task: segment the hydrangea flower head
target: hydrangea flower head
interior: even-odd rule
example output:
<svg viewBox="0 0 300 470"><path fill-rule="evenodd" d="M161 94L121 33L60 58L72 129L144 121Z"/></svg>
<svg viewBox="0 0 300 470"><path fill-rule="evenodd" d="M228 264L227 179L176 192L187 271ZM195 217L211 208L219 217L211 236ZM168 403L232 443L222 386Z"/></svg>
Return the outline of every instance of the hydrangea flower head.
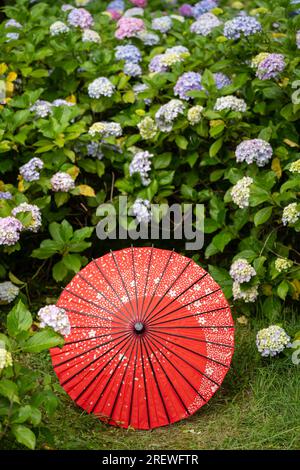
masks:
<svg viewBox="0 0 300 470"><path fill-rule="evenodd" d="M19 240L20 236L20 232L22 231L23 227L22 223L17 219L15 217L9 216L8 217L0 218L0 245L4 245L9 246L15 245Z"/></svg>
<svg viewBox="0 0 300 470"><path fill-rule="evenodd" d="M75 183L73 179L68 173L64 172L56 172L52 177L50 181L51 183L51 189L55 192L68 192L75 188Z"/></svg>
<svg viewBox="0 0 300 470"><path fill-rule="evenodd" d="M240 258L235 261L232 264L229 271L230 275L235 282L242 283L249 282L252 277L256 275L256 273L255 269L251 266L247 260L243 258Z"/></svg>
<svg viewBox="0 0 300 470"><path fill-rule="evenodd" d="M138 126L141 137L146 140L147 140L151 139L155 137L158 129L155 122L151 117L147 116L138 124Z"/></svg>
<svg viewBox="0 0 300 470"><path fill-rule="evenodd" d="M130 2L131 3L136 6L141 8L145 8L147 5L147 0L129 0Z"/></svg>
<svg viewBox="0 0 300 470"><path fill-rule="evenodd" d="M108 137L113 136L118 137L122 135L122 129L119 123L111 122L107 122L101 121L103 122L97 122L92 125L89 130L89 134L93 137L97 136L98 135L102 137Z"/></svg>
<svg viewBox="0 0 300 470"><path fill-rule="evenodd" d="M245 288L241 286L239 282L234 281L233 284L232 288L233 296L234 300L242 300L246 303L251 303L255 302L258 296L258 287L257 285Z"/></svg>
<svg viewBox="0 0 300 470"><path fill-rule="evenodd" d="M242 37L242 36L247 37L262 31L261 24L253 17L245 15L240 15L228 21L224 24L224 36L229 39L238 39Z"/></svg>
<svg viewBox="0 0 300 470"><path fill-rule="evenodd" d="M145 200L140 198L136 199L136 200L131 208L131 214L136 217L137 222L142 223L149 223L149 222L151 218L151 205L149 200Z"/></svg>
<svg viewBox="0 0 300 470"><path fill-rule="evenodd" d="M34 157L25 164L20 167L19 170L20 175L22 176L25 181L30 182L39 180L40 176L40 171L43 167L44 165L43 161L39 158L38 157Z"/></svg>
<svg viewBox="0 0 300 470"><path fill-rule="evenodd" d="M239 112L245 112L247 108L247 106L246 102L242 99L240 99L232 95L228 95L223 97L217 98L216 102L214 106L214 110L216 111L229 110Z"/></svg>
<svg viewBox="0 0 300 470"><path fill-rule="evenodd" d="M4 200L11 200L12 198L12 194L8 191L0 191L0 201L1 199Z"/></svg>
<svg viewBox="0 0 300 470"><path fill-rule="evenodd" d="M124 60L124 61L138 64L142 59L141 53L139 49L135 46L131 44L127 45L118 46L117 45L115 54L116 60Z"/></svg>
<svg viewBox="0 0 300 470"><path fill-rule="evenodd" d="M57 21L50 25L50 35L52 36L56 36L65 33L69 32L70 29L69 28L64 22L60 21Z"/></svg>
<svg viewBox="0 0 300 470"><path fill-rule="evenodd" d="M277 258L275 261L275 269L280 273L289 269L293 266L293 261L290 260L286 258Z"/></svg>
<svg viewBox="0 0 300 470"><path fill-rule="evenodd" d="M145 31L147 30L142 30L137 33L136 37L142 41L144 45L152 46L158 44L160 41L160 37L156 34L151 32Z"/></svg>
<svg viewBox="0 0 300 470"><path fill-rule="evenodd" d="M250 188L251 184L253 183L253 179L250 177L245 176L241 179L232 187L231 192L231 196L234 203L238 205L238 207L242 209L247 207L249 206Z"/></svg>
<svg viewBox="0 0 300 470"><path fill-rule="evenodd" d="M279 354L286 348L291 346L290 342L290 338L287 334L284 329L276 325L272 325L267 328L260 330L257 334L256 338L256 342L257 348L260 354L264 357L273 357Z"/></svg>
<svg viewBox="0 0 300 470"><path fill-rule="evenodd" d="M145 28L143 20L139 18L129 17L130 18L123 17L118 20L117 25L117 29L115 33L115 35L117 39L121 39L135 37L139 32L144 30Z"/></svg>
<svg viewBox="0 0 300 470"><path fill-rule="evenodd" d="M256 73L257 77L262 80L267 80L272 78L276 78L284 69L286 64L285 65L284 55L275 53L269 53L266 58L259 62Z"/></svg>
<svg viewBox="0 0 300 470"><path fill-rule="evenodd" d="M159 130L163 132L169 132L172 130L173 124L179 115L184 113L184 106L183 102L177 99L173 99L164 105L160 107L158 111L156 112L155 117L156 124Z"/></svg>
<svg viewBox="0 0 300 470"><path fill-rule="evenodd" d="M136 77L142 75L142 70L139 64L134 63L130 62L126 62L124 65L124 66L123 70L125 74L132 77Z"/></svg>
<svg viewBox="0 0 300 470"><path fill-rule="evenodd" d="M178 11L179 11L180 15L184 16L185 17L192 17L193 15L193 9L192 5L186 3L182 5L181 5Z"/></svg>
<svg viewBox="0 0 300 470"><path fill-rule="evenodd" d="M285 207L283 211L282 218L283 225L294 224L299 220L300 214L297 203L295 202L296 203L291 203L287 206Z"/></svg>
<svg viewBox="0 0 300 470"><path fill-rule="evenodd" d="M202 117L203 107L199 105L196 105L189 109L187 114L187 118L189 122L192 126L197 124L201 121Z"/></svg>
<svg viewBox="0 0 300 470"><path fill-rule="evenodd" d="M35 116L38 118L44 118L51 114L52 113L51 104L50 102L43 100L38 100L30 107L30 111L35 113Z"/></svg>
<svg viewBox="0 0 300 470"><path fill-rule="evenodd" d="M91 29L87 28L83 30L82 38L82 42L86 43L94 43L99 44L101 41L101 39L98 33Z"/></svg>
<svg viewBox="0 0 300 470"><path fill-rule="evenodd" d="M129 167L129 172L130 176L137 173L139 174L142 182L143 186L147 186L150 182L149 173L151 170L151 159L153 156L153 154L151 154L147 151L138 150L134 155Z"/></svg>
<svg viewBox="0 0 300 470"><path fill-rule="evenodd" d="M201 78L202 78L200 73L192 72L187 72L182 75L179 78L174 88L174 94L178 96L181 100L185 100L187 101L191 99L191 97L187 95L187 92L195 90L203 90L203 86L201 84Z"/></svg>
<svg viewBox="0 0 300 470"><path fill-rule="evenodd" d="M5 26L4 26L7 30L7 28L11 28L22 29L22 25L20 23L13 19L9 19L9 20L5 22Z"/></svg>
<svg viewBox="0 0 300 470"><path fill-rule="evenodd" d="M17 296L18 296L19 292L19 288L9 281L5 281L5 282L0 283L0 304L8 304L14 301Z"/></svg>
<svg viewBox="0 0 300 470"><path fill-rule="evenodd" d="M197 18L203 14L217 7L218 5L217 1L213 0L202 0L195 4L193 8L193 15L196 19Z"/></svg>
<svg viewBox="0 0 300 470"><path fill-rule="evenodd" d="M66 312L63 308L60 308L55 305L49 305L42 308L38 311L38 317L40 321L40 328L51 327L57 332L64 336L68 336L70 334L71 328L68 316Z"/></svg>
<svg viewBox="0 0 300 470"><path fill-rule="evenodd" d="M162 33L166 33L171 29L172 25L172 19L168 16L160 16L162 17L155 18L152 20L152 24L151 26L153 30L156 30L161 32Z"/></svg>
<svg viewBox="0 0 300 470"><path fill-rule="evenodd" d="M272 157L273 151L271 145L266 141L262 139L252 139L248 140L245 140L238 145L235 152L237 162L241 162L245 161L248 164L252 164L254 161L260 168L266 165Z"/></svg>
<svg viewBox="0 0 300 470"><path fill-rule="evenodd" d="M210 34L213 30L215 28L221 25L221 21L218 18L218 17L211 13L204 13L203 15L199 16L199 18L191 25L190 30L191 32L199 35L206 36Z"/></svg>
<svg viewBox="0 0 300 470"><path fill-rule="evenodd" d="M94 21L92 16L86 9L82 8L73 8L68 15L68 19L67 19L69 24L74 27L78 27L82 29L89 28L94 24Z"/></svg>
<svg viewBox="0 0 300 470"><path fill-rule="evenodd" d="M10 352L6 351L5 347L0 346L0 372L5 368L11 366L12 366L13 362L12 361L12 356Z"/></svg>
<svg viewBox="0 0 300 470"><path fill-rule="evenodd" d="M25 226L23 226L23 230L27 230L36 233L40 229L42 222L41 214L40 210L38 206L29 204L25 202L19 205L12 210L12 214L14 217L21 213L30 212L31 214L31 220L29 224Z"/></svg>
<svg viewBox="0 0 300 470"><path fill-rule="evenodd" d="M88 94L90 98L98 99L102 96L111 97L113 94L115 90L114 86L108 78L104 77L100 77L96 79L88 86Z"/></svg>

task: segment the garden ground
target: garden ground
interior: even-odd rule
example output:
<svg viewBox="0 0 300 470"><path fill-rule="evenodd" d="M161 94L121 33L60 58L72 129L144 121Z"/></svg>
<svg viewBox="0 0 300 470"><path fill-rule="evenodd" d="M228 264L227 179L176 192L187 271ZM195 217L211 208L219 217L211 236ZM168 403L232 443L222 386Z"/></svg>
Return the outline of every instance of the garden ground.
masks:
<svg viewBox="0 0 300 470"><path fill-rule="evenodd" d="M81 411L61 389L59 408L48 424L53 436L53 443L45 442L44 438L38 438L37 448L114 450L143 449L151 450L160 449L192 450L199 449L300 449L300 375L297 366L293 365L289 356L262 360L255 349L255 333L262 325L258 322L253 325L236 325L236 350L231 368L220 389L209 403L193 416L172 426L153 430L149 432L119 429L103 424L95 418ZM34 366L41 374L52 373L51 361L46 353L34 357ZM300 325L296 323L296 311L292 314L288 313L290 330L299 330ZM1 448L16 448L16 444L10 441L4 441Z"/></svg>

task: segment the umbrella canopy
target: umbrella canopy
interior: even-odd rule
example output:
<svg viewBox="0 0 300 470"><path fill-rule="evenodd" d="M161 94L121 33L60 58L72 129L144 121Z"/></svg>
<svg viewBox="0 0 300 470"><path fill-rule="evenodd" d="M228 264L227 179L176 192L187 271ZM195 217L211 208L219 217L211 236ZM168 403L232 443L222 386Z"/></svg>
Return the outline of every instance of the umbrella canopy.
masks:
<svg viewBox="0 0 300 470"><path fill-rule="evenodd" d="M66 339L64 347L51 349L53 366L62 386L74 401L89 413L93 413L108 423L126 428L149 429L173 423L192 414L207 402L220 386L229 368L234 348L234 327L229 305L220 288L210 275L193 261L172 251L145 247L126 249L110 253L90 263L74 277L62 293L57 305L67 311L71 325L71 333Z"/></svg>

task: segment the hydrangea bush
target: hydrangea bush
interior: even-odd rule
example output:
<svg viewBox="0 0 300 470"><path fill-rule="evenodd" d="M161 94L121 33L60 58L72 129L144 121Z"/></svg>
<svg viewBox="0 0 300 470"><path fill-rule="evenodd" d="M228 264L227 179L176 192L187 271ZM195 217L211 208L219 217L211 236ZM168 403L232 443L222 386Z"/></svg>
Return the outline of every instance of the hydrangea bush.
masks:
<svg viewBox="0 0 300 470"><path fill-rule="evenodd" d="M300 221L300 144L298 132L300 113L300 15L288 0L273 0L241 2L204 0L190 3L152 0L77 1L72 3L18 0L7 4L1 18L0 103L0 300L4 320L12 303L20 294L25 305L33 304L39 322L55 335L68 333L68 319L53 306L62 287L93 257L97 257L117 246L97 238L95 228L100 219L96 208L107 201L118 207L119 195L127 195L131 206L130 219L146 223L151 217L150 203L200 203L205 205L205 246L200 252L185 252L210 273L221 286L236 312L248 316L260 314L271 329L258 336L258 348L265 356L280 352L288 341L277 325L284 308L296 306L300 295L299 243ZM19 366L13 371L14 358L13 347L3 338L0 360L4 380L15 384ZM13 384L12 391L0 393L10 410L23 404ZM14 335L13 342L20 342L21 350L35 333L31 325ZM11 410L9 418L5 417L4 429L13 429ZM16 424L38 422L28 411L27 418ZM172 249L175 243L164 241L155 245ZM177 243L176 249L183 252L184 246Z"/></svg>

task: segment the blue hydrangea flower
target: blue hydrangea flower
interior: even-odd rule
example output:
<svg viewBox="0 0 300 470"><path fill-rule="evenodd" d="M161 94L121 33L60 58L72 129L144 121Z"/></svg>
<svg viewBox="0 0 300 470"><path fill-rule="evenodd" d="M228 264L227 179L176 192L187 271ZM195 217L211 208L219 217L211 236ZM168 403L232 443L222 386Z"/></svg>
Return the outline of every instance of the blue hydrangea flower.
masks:
<svg viewBox="0 0 300 470"><path fill-rule="evenodd" d="M116 47L116 52L115 54L116 60L122 60L136 64L140 62L142 59L141 53L139 49L135 46L130 44L129 45L119 46Z"/></svg>
<svg viewBox="0 0 300 470"><path fill-rule="evenodd" d="M203 86L201 84L201 78L202 78L200 73L192 72L187 72L182 75L179 78L174 88L174 94L179 96L181 100L182 99L187 101L191 99L191 97L187 95L187 92L194 90L203 90Z"/></svg>
<svg viewBox="0 0 300 470"><path fill-rule="evenodd" d="M262 31L261 24L253 17L245 15L240 16L236 17L231 20L227 21L224 26L224 36L230 39L238 39L242 36L246 37L257 33Z"/></svg>
<svg viewBox="0 0 300 470"><path fill-rule="evenodd" d="M193 15L196 19L197 18L203 14L217 7L218 5L217 1L213 0L202 0L194 5L193 10Z"/></svg>

